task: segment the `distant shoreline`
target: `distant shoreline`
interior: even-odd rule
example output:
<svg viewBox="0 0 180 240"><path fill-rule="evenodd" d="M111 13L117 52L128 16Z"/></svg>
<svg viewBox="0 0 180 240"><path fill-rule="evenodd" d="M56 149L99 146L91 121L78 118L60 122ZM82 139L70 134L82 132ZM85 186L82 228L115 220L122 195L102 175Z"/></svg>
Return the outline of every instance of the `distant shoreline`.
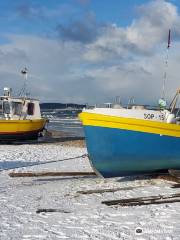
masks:
<svg viewBox="0 0 180 240"><path fill-rule="evenodd" d="M81 110L85 107L87 106L84 104L68 103L40 103L40 106L42 110L47 110L62 109L70 109L68 110L74 109Z"/></svg>

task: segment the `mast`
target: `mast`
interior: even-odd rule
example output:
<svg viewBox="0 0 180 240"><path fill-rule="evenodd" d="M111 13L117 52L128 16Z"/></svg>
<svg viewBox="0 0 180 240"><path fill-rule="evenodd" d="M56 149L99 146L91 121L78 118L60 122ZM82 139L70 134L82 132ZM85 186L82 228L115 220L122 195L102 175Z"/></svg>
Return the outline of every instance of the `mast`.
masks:
<svg viewBox="0 0 180 240"><path fill-rule="evenodd" d="M20 91L19 96L26 97L27 93L26 90L27 92L27 79L28 71L26 67L25 68L21 70L21 74L23 75L24 79L24 83L22 89Z"/></svg>
<svg viewBox="0 0 180 240"><path fill-rule="evenodd" d="M168 37L168 41L166 50L165 65L165 69L163 82L162 97L165 101L165 86L167 79L167 73L168 65L169 55L169 51L171 44L171 31L169 28Z"/></svg>
<svg viewBox="0 0 180 240"><path fill-rule="evenodd" d="M166 89L167 75L168 64L169 56L169 51L171 44L171 31L169 28L168 34L168 38L166 50L165 63L165 69L163 77L163 84L162 88L161 99L159 99L159 104L161 108L165 108L166 106L166 95L165 91L166 93L165 87Z"/></svg>

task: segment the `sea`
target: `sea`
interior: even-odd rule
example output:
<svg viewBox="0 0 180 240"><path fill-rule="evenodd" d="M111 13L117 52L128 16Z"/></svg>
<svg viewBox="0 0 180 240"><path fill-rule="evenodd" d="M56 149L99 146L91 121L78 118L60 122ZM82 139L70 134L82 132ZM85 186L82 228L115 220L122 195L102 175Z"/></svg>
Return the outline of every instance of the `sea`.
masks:
<svg viewBox="0 0 180 240"><path fill-rule="evenodd" d="M46 117L49 121L49 123L47 125L47 130L50 131L60 131L66 133L71 136L76 137L84 137L84 133L82 125L80 121L79 120L78 115L81 111L82 110L77 110L61 109L57 109L53 110L50 109L46 110L42 110L41 112L43 117Z"/></svg>

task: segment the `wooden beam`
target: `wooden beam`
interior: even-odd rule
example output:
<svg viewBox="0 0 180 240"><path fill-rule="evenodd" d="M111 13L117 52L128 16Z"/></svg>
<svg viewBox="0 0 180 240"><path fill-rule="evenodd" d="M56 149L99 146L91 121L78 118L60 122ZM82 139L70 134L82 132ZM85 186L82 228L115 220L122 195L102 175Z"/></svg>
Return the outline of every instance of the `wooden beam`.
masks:
<svg viewBox="0 0 180 240"><path fill-rule="evenodd" d="M173 203L180 202L180 198L176 199L167 199L163 200L165 199L159 200L152 200L148 202L149 201L137 202L121 203L113 204L109 205L111 204L105 204L109 206L113 205L128 206L136 206L151 205L155 204L159 205L157 204Z"/></svg>
<svg viewBox="0 0 180 240"><path fill-rule="evenodd" d="M95 172L13 172L9 173L9 176L12 177L37 177L54 176L96 176Z"/></svg>
<svg viewBox="0 0 180 240"><path fill-rule="evenodd" d="M98 193L102 194L100 193L111 192L122 191L122 190L126 191L127 190L132 190L136 188L142 187L144 186L134 186L136 187L131 187L117 188L113 188L109 189L111 188L98 189L86 190L82 191L78 191L75 193L84 194L91 194Z"/></svg>
<svg viewBox="0 0 180 240"><path fill-rule="evenodd" d="M145 205L156 204L169 203L176 202L180 202L180 193L176 193L178 194L166 195L161 195L145 197L132 198L126 199L120 199L114 200L102 201L102 204L104 204L108 206L116 205L125 206L130 206Z"/></svg>
<svg viewBox="0 0 180 240"><path fill-rule="evenodd" d="M55 212L66 213L71 213L71 211L62 209L38 209L37 208L36 213L51 213Z"/></svg>

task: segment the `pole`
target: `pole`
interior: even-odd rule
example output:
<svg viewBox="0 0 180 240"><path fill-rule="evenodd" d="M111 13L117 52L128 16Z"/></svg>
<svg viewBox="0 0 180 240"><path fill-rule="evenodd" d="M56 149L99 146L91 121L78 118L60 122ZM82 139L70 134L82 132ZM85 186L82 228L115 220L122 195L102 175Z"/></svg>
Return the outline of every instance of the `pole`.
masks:
<svg viewBox="0 0 180 240"><path fill-rule="evenodd" d="M168 36L168 40L166 52L165 63L165 70L163 80L162 96L162 99L166 100L165 99L165 87L167 80L167 71L168 67L169 53L169 49L171 45L171 31L169 28Z"/></svg>

